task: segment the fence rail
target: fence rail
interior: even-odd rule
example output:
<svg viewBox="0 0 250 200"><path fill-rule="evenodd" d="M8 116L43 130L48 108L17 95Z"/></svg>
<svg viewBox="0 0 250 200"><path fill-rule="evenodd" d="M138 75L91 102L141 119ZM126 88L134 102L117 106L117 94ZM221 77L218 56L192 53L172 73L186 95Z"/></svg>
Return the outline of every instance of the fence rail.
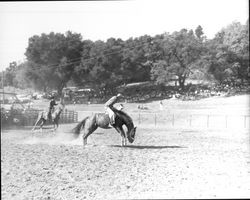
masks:
<svg viewBox="0 0 250 200"><path fill-rule="evenodd" d="M182 127L197 128L227 128L241 128L248 129L250 122L249 124L250 115L229 115L207 114L190 114L186 115L176 114L164 114L152 113L148 114L144 113L139 113L135 114L131 114L135 122L141 125L143 125L150 124L156 126Z"/></svg>
<svg viewBox="0 0 250 200"><path fill-rule="evenodd" d="M5 125L10 125L29 126L33 126L35 123L37 119L39 114L42 110L25 110L27 111L23 112L12 113L8 115L8 120L2 123L3 127ZM74 123L78 122L78 113L74 111L66 110L61 113L59 123L65 124L66 123ZM47 125L51 124L51 122L46 122Z"/></svg>
<svg viewBox="0 0 250 200"><path fill-rule="evenodd" d="M250 115L241 115L205 114L177 114L155 113L138 112L140 113L131 112L133 113L128 113L132 118L135 124L143 126L147 126L160 127L160 126L167 127L172 127L179 128L177 127L194 128L206 128L211 129L216 128L223 129L238 128L249 129L249 124ZM88 116L94 113L93 111L78 111L79 121Z"/></svg>
<svg viewBox="0 0 250 200"><path fill-rule="evenodd" d="M207 114L175 114L157 113L135 112L131 112L133 113L128 113L132 118L135 124L140 126L163 127L167 127L182 128L180 127L189 128L207 128L209 129L214 128L227 129L234 128L238 128L249 129L250 127L249 118L250 120L250 115L229 115ZM16 125L27 126L32 126L36 122L38 115L41 110L26 110L25 113L18 113L13 116L11 123L15 123ZM61 114L59 123L65 124L66 123L75 123L80 121L84 118L96 112L92 111L77 111L79 112L68 110L64 110ZM13 122L14 119L18 119L18 122Z"/></svg>

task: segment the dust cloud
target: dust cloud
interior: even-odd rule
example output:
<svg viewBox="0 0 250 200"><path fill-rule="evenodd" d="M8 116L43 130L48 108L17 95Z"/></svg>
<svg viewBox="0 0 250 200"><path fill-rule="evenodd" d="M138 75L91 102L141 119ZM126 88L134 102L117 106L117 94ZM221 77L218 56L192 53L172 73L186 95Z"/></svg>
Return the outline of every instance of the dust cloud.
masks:
<svg viewBox="0 0 250 200"><path fill-rule="evenodd" d="M54 133L53 131L44 131L42 132L38 131L34 131L34 132L30 134L31 135L27 137L18 143L27 144L33 144L31 145L38 144L59 145L82 145L82 137L80 136L77 138L76 138L70 133L58 132Z"/></svg>

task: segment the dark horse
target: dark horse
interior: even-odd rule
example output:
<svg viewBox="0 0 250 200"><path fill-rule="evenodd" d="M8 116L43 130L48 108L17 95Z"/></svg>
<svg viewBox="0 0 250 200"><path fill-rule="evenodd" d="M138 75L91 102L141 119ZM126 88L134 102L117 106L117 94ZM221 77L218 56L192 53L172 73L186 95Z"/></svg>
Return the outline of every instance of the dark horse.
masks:
<svg viewBox="0 0 250 200"><path fill-rule="evenodd" d="M87 137L91 134L99 127L104 129L108 129L112 127L109 126L109 118L108 114L104 113L96 113L92 115L87 117L80 122L73 130L75 136L78 137L82 129L83 129L83 145L85 146L87 143ZM122 146L126 145L127 141L126 140L126 136L130 143L133 143L135 138L136 126L135 128L132 120L130 116L124 112L120 110L113 108L113 110L115 113L115 123L113 126L116 130L117 132L121 134L122 140ZM127 128L127 132L125 133L123 129L124 124Z"/></svg>
<svg viewBox="0 0 250 200"><path fill-rule="evenodd" d="M60 103L54 112L53 111L51 115L53 126L54 124L54 129L53 129L54 131L58 128L59 124L60 115L62 112L64 108L64 105ZM36 130L35 129L38 123L40 123L40 128L42 132L42 128L46 121L49 120L47 116L48 116L48 111L41 111L38 115L38 116L37 120L32 130Z"/></svg>

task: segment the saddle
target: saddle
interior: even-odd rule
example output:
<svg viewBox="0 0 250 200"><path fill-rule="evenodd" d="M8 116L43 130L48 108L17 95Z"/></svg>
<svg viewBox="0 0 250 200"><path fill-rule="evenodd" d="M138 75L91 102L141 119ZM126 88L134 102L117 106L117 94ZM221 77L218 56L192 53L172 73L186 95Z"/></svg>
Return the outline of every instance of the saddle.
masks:
<svg viewBox="0 0 250 200"><path fill-rule="evenodd" d="M47 121L48 120L52 120L52 114L54 109L51 109L51 111L47 110L44 111L43 118Z"/></svg>
<svg viewBox="0 0 250 200"><path fill-rule="evenodd" d="M95 116L96 123L99 127L106 128L113 128L109 125L111 125L110 123L110 119L108 114L106 112L104 113L96 113Z"/></svg>

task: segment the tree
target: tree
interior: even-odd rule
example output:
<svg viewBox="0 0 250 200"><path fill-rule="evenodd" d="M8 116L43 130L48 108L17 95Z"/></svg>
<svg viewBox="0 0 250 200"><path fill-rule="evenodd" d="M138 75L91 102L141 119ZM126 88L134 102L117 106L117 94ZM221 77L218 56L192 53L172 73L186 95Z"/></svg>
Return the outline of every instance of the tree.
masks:
<svg viewBox="0 0 250 200"><path fill-rule="evenodd" d="M208 44L210 65L209 68L209 72L212 73L216 80L222 83L226 81L235 82L240 79L242 83L249 78L248 70L249 62L249 38L248 25L242 25L238 22L234 22L216 34L215 38L209 41Z"/></svg>
<svg viewBox="0 0 250 200"><path fill-rule="evenodd" d="M98 85L101 87L104 87L106 83L103 79L106 75L105 74L107 73L103 65L104 53L106 49L106 44L102 41L97 41L93 43L88 41L84 41L84 47L85 47L82 52L82 58L81 63L80 65L76 67L75 72L74 80L80 85L86 84L87 83L95 86Z"/></svg>
<svg viewBox="0 0 250 200"><path fill-rule="evenodd" d="M16 75L17 67L17 63L14 61L10 63L8 68L5 70L4 75L4 85L9 86L15 86L15 84L14 80Z"/></svg>
<svg viewBox="0 0 250 200"><path fill-rule="evenodd" d="M40 36L35 35L29 39L29 44L25 54L29 62L34 64L28 66L32 68L30 75L33 80L41 80L46 82L46 86L50 89L56 89L60 95L63 88L71 78L74 72L74 67L80 64L80 59L82 48L82 38L80 34L74 33L69 31L64 34L56 33L52 32L49 34L44 34L44 33Z"/></svg>
<svg viewBox="0 0 250 200"><path fill-rule="evenodd" d="M39 84L34 84L33 80L31 79L30 78L29 73L28 73L30 69L28 66L29 64L30 63L26 61L17 66L17 68L16 75L14 80L16 84L17 87L22 89L26 88L30 88L41 89L43 88L41 87L36 86ZM34 77L33 75L32 77ZM41 83L43 83L42 81Z"/></svg>
<svg viewBox="0 0 250 200"><path fill-rule="evenodd" d="M199 25L195 30L195 35L200 39L202 39L203 33L204 35L202 27Z"/></svg>
<svg viewBox="0 0 250 200"><path fill-rule="evenodd" d="M97 88L105 88L105 91L114 92L117 86L127 83L148 80L150 80L150 67L144 64L147 60L147 50L148 52L147 42L152 38L149 36L141 36L143 37L132 39L131 37L128 41L123 41L120 39L109 38L106 42L101 41L97 41L93 43L85 41L83 42L85 45L82 54L82 59L81 66L76 68L77 74L82 77L86 77L87 82L92 84ZM76 78L78 83L79 78Z"/></svg>
<svg viewBox="0 0 250 200"><path fill-rule="evenodd" d="M122 58L121 71L124 83L138 82L151 80L150 79L150 71L151 67L147 62L149 59L150 55L150 47L152 39L150 36L146 35L143 36L138 38L133 39L131 38L125 42L124 48L122 52Z"/></svg>
<svg viewBox="0 0 250 200"><path fill-rule="evenodd" d="M178 32L175 32L171 35L166 33L164 39L162 43L164 51L163 50L164 57L154 63L151 71L151 75L152 79L159 83L167 82L176 77L177 77L179 85L184 90L185 80L193 73L193 69L194 70L200 69L197 63L203 54L204 49L204 45L200 38L195 36L192 30L189 31L185 29L183 29Z"/></svg>
<svg viewBox="0 0 250 200"><path fill-rule="evenodd" d="M229 70L233 71L232 75L236 78L241 79L241 81L248 80L249 76L247 72L249 65L249 33L248 24L244 25L242 25L238 22L233 22L235 23L230 24L227 28L223 30L224 32L223 44L228 46L228 49L234 57L235 58L228 61L231 63L231 69Z"/></svg>

